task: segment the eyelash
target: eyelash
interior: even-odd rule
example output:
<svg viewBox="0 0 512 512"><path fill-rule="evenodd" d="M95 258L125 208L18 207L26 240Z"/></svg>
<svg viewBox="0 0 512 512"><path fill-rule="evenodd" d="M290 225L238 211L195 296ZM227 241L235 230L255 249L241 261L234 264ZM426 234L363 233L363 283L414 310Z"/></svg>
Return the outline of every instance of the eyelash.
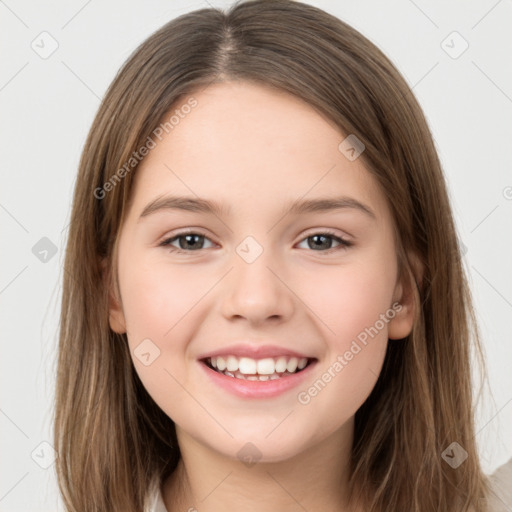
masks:
<svg viewBox="0 0 512 512"><path fill-rule="evenodd" d="M302 242L316 235L326 236L333 239L340 244L339 246L325 250L321 250L317 251L311 250L313 252L317 252L325 254L330 254L339 250L346 250L354 244L346 240L327 228L326 230L311 233L300 241ZM209 238L204 234L196 231L188 230L177 234L172 237L166 239L159 244L159 246L167 247L170 252L178 254L188 254L200 251L204 249L192 250L186 250L180 249L170 246L171 243L179 239L180 237L188 235L197 235L209 240Z"/></svg>

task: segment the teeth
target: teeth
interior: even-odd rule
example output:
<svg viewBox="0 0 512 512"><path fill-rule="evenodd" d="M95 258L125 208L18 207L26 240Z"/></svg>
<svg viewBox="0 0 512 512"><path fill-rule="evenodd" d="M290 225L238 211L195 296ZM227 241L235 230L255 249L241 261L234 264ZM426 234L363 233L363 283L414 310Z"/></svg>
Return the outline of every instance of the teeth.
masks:
<svg viewBox="0 0 512 512"><path fill-rule="evenodd" d="M282 356L275 358L265 358L257 360L251 358L245 357L238 358L232 355L209 358L212 367L225 374L232 377L250 380L274 380L281 377L279 374L289 375L305 368L308 362L308 358L302 358Z"/></svg>
<svg viewBox="0 0 512 512"><path fill-rule="evenodd" d="M257 373L261 375L270 375L274 373L275 373L275 364L273 359L271 358L265 358L267 359L262 359L257 361Z"/></svg>
<svg viewBox="0 0 512 512"><path fill-rule="evenodd" d="M285 357L279 357L275 365L275 371L279 373L286 371L287 367L287 358Z"/></svg>
<svg viewBox="0 0 512 512"><path fill-rule="evenodd" d="M296 357L292 357L288 362L287 366L287 370L288 372L293 373L297 370L298 360Z"/></svg>
<svg viewBox="0 0 512 512"><path fill-rule="evenodd" d="M244 374L253 374L257 373L257 364L256 360L245 357L241 357L239 361L239 371Z"/></svg>
<svg viewBox="0 0 512 512"><path fill-rule="evenodd" d="M227 359L227 370L231 372L237 371L239 368L239 362L237 358L233 356L228 356Z"/></svg>
<svg viewBox="0 0 512 512"><path fill-rule="evenodd" d="M243 380L258 381L263 381L280 379L282 376L286 376L293 375L287 372L280 374L275 373L271 375L245 375L237 371L234 375L227 371L219 372L228 376Z"/></svg>

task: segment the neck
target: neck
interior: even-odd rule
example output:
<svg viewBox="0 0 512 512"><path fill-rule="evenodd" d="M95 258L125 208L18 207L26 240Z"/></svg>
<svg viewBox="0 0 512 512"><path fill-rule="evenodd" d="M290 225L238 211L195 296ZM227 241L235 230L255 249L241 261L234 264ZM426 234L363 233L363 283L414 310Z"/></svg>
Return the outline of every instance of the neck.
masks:
<svg viewBox="0 0 512 512"><path fill-rule="evenodd" d="M205 512L217 512L233 509L242 512L254 511L257 505L258 512L273 512L277 510L285 512L355 511L347 506L348 498L349 459L351 451L353 431L352 419L327 438L289 459L276 462L259 462L249 466L238 460L226 457L207 446L200 444L176 427L182 457L176 470L162 486L163 499L168 511L187 510Z"/></svg>

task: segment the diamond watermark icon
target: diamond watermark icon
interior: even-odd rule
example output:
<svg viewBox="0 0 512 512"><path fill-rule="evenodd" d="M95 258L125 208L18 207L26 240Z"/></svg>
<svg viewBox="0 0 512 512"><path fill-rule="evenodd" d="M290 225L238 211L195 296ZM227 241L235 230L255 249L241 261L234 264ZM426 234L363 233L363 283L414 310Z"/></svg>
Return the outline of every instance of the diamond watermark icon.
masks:
<svg viewBox="0 0 512 512"><path fill-rule="evenodd" d="M247 442L237 453L237 458L244 464L248 467L254 466L261 458L262 454L258 448L251 442Z"/></svg>
<svg viewBox="0 0 512 512"><path fill-rule="evenodd" d="M57 453L51 444L46 441L42 441L31 453L31 457L40 467L44 469L48 469L55 461L57 457Z"/></svg>
<svg viewBox="0 0 512 512"><path fill-rule="evenodd" d="M362 154L365 149L364 144L356 135L352 134L347 137L339 144L338 148L341 153L350 161L354 161Z"/></svg>
<svg viewBox="0 0 512 512"><path fill-rule="evenodd" d="M148 366L152 364L160 355L160 350L158 346L150 339L146 338L135 348L133 352L135 356L140 360L143 365Z"/></svg>
<svg viewBox="0 0 512 512"><path fill-rule="evenodd" d="M47 59L58 49L59 45L58 41L49 33L46 31L42 31L31 43L31 47L35 53L39 54L39 57L45 60Z"/></svg>
<svg viewBox="0 0 512 512"><path fill-rule="evenodd" d="M452 31L441 43L441 48L453 59L457 59L468 49L469 45L467 41L461 34L456 31Z"/></svg>
<svg viewBox="0 0 512 512"><path fill-rule="evenodd" d="M442 458L454 469L458 468L467 458L468 454L461 445L456 442L452 442L441 454Z"/></svg>
<svg viewBox="0 0 512 512"><path fill-rule="evenodd" d="M263 247L257 242L255 238L251 236L247 236L237 247L236 250L237 254L247 263L253 263L263 252Z"/></svg>
<svg viewBox="0 0 512 512"><path fill-rule="evenodd" d="M57 252L57 247L51 240L46 237L42 237L32 248L32 253L43 263L47 263Z"/></svg>

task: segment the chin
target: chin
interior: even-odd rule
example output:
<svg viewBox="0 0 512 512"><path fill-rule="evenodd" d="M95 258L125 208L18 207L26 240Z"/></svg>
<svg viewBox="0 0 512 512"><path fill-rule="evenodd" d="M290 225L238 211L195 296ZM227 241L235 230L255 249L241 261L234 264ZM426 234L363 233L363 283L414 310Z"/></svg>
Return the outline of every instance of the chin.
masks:
<svg viewBox="0 0 512 512"><path fill-rule="evenodd" d="M223 446L211 446L211 439L208 440L211 447L228 458L240 461L250 467L257 463L275 463L284 462L293 458L301 453L309 447L304 444L304 434L301 435L299 439L290 438L286 433L286 428L281 435L273 432L268 438L269 429L267 428L264 433L259 432L254 435L247 434L238 436L232 433L236 437Z"/></svg>

